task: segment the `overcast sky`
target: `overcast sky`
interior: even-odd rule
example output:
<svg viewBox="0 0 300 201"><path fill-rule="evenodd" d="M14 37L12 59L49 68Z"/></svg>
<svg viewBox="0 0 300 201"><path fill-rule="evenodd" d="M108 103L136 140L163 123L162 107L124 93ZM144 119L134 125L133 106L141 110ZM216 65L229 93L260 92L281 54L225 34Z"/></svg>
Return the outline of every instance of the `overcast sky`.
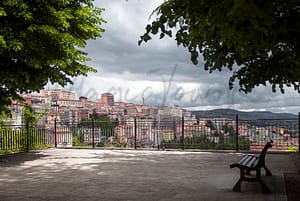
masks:
<svg viewBox="0 0 300 201"><path fill-rule="evenodd" d="M239 93L237 87L233 90L228 90L228 80L230 72L226 71L210 73L203 70L203 61L196 66L191 63L189 54L186 49L177 46L175 39L165 38L160 40L156 37L147 43L138 46L139 37L144 33L146 24L151 22L149 18L151 13L163 0L96 0L96 6L106 8L102 16L108 22L102 26L106 30L99 39L89 42L85 50L92 59L89 64L97 68L98 72L89 74L89 77L81 77L74 80L75 84L66 88L77 92L79 96L86 96L91 99L99 99L99 94L107 92L113 93L116 101L121 101L137 103L142 103L143 99L145 104L153 106L157 106L166 105L170 106L176 104L183 108L198 110L204 110L220 108L228 108L242 110L266 110L274 112L283 112L296 113L300 112L299 95L291 89L286 91L284 95L279 92L273 93L270 87L261 87L257 88L250 94Z"/></svg>

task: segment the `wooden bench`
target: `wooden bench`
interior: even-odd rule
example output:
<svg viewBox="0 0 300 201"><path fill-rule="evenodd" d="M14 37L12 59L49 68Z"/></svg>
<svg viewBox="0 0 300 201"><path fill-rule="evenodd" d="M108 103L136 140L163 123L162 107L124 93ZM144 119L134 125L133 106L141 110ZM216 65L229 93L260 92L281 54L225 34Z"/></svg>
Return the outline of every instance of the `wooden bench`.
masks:
<svg viewBox="0 0 300 201"><path fill-rule="evenodd" d="M258 182L261 184L263 193L272 193L262 180L261 177L261 168L264 168L267 176L272 176L272 174L270 170L266 167L265 162L265 156L267 152L268 149L272 147L272 143L268 141L260 153L259 157L252 155L243 155L238 162L234 163L230 165L230 169L236 167L240 169L240 177L239 179L233 188L233 191L237 192L241 192L241 185L243 181L252 182ZM255 177L251 176L251 171L256 171L256 173Z"/></svg>

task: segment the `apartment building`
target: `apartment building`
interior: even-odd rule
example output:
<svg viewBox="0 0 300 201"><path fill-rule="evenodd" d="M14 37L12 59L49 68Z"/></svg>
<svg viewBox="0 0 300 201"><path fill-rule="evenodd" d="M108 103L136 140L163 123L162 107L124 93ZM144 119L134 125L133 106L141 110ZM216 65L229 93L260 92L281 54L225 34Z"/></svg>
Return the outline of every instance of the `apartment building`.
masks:
<svg viewBox="0 0 300 201"><path fill-rule="evenodd" d="M178 117L180 117L181 118L183 114L183 109L178 106L179 105L173 105L175 106L167 107L163 107L158 110L158 115L163 116Z"/></svg>
<svg viewBox="0 0 300 201"><path fill-rule="evenodd" d="M188 121L194 123L195 119L191 113L184 113L184 111L176 105L171 107L160 107L162 108L153 107L143 104L138 104L122 102L114 102L114 96L110 93L105 93L101 94L101 101L90 101L87 97L81 96L78 99L76 93L71 91L60 89L43 90L39 93L22 95L25 100L25 104L30 105L34 112L38 115L46 114L41 119L38 126L43 126L48 128L53 127L55 121L60 125L78 124L83 119L89 119L94 112L101 115L108 115L113 120L117 120L120 122L124 122L133 117L140 119L145 119L153 121L164 121L179 122L184 114ZM18 111L13 113L14 121L20 123L22 122L22 115L20 111L24 109L16 109L17 105L12 105L12 111ZM173 122L169 128L174 128Z"/></svg>
<svg viewBox="0 0 300 201"><path fill-rule="evenodd" d="M42 90L41 93L43 95L47 97L48 97L49 100L53 102L54 101L61 99L70 100L76 100L77 98L77 94L74 92L66 90L58 89L53 89L51 90Z"/></svg>
<svg viewBox="0 0 300 201"><path fill-rule="evenodd" d="M24 105L17 102L13 102L11 106L10 105L11 114L11 118L7 118L3 120L7 123L7 124L11 126L15 126L17 127L23 124L22 119L24 107Z"/></svg>
<svg viewBox="0 0 300 201"><path fill-rule="evenodd" d="M104 106L113 106L114 104L114 98L113 94L109 93L103 93L105 94L101 94L101 101Z"/></svg>

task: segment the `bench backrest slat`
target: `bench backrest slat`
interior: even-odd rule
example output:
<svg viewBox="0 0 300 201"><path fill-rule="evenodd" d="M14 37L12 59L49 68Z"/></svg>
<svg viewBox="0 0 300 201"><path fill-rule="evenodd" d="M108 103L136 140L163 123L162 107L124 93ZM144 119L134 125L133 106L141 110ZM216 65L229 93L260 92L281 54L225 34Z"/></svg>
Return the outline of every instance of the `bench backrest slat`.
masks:
<svg viewBox="0 0 300 201"><path fill-rule="evenodd" d="M253 167L257 165L258 163L258 158L256 156L250 155L246 155L242 157L238 162L238 164L249 167Z"/></svg>
<svg viewBox="0 0 300 201"><path fill-rule="evenodd" d="M249 159L248 156L249 155L245 155L236 163L240 164L244 164L247 163L248 159Z"/></svg>
<svg viewBox="0 0 300 201"><path fill-rule="evenodd" d="M256 157L252 157L250 163L249 161L249 166L252 167L256 166L257 165L256 161L257 163L257 158Z"/></svg>
<svg viewBox="0 0 300 201"><path fill-rule="evenodd" d="M244 155L246 156L241 157L243 158L237 163L245 166L247 166L247 165L249 162L250 160L251 162L252 156L250 155Z"/></svg>

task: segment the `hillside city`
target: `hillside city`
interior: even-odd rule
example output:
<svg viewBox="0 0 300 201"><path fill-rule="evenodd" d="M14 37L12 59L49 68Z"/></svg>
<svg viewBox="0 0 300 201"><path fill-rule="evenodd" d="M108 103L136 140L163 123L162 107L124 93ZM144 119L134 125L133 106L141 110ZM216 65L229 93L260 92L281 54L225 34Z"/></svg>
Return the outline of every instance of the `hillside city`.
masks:
<svg viewBox="0 0 300 201"><path fill-rule="evenodd" d="M273 121L271 125L255 125L250 122L239 122L235 119L224 118L198 118L190 111L183 109L176 105L170 107L166 106L155 107L142 104L128 103L120 101L115 101L113 93L106 93L100 94L100 101L94 101L82 96L78 98L76 93L71 91L60 89L53 89L49 90L43 90L39 93L29 94L22 95L24 99L24 103L14 102L11 107L12 118L6 120L10 126L17 127L24 123L23 119L24 105L29 105L34 113L41 116L36 126L45 130L49 140L52 141L54 131L57 138L56 142L60 145L66 144L71 146L74 145L74 135L77 135L76 140L81 138L81 143L91 144L108 142L113 143L113 136L118 138L117 140L120 146L132 147L138 142L142 144L141 146L148 146L153 144L170 143L176 147L176 144L182 142L180 139L184 139L187 143L194 147L202 147L205 141L204 147L208 146L217 146L221 144L230 148L235 146L234 141L236 133L235 129L238 128L238 134L245 149L256 149L257 145L263 143L267 138L272 137L278 149L285 149L290 146L298 144L297 128L293 126L280 125ZM112 130L108 130L103 128L79 130L75 132L74 128L84 124L82 122L94 120L95 116L105 116L112 122L117 122L117 126ZM69 127L72 126L73 130Z"/></svg>
<svg viewBox="0 0 300 201"><path fill-rule="evenodd" d="M128 103L120 101L115 101L113 93L106 93L100 94L100 100L96 101L88 100L88 98L82 96L78 97L76 93L71 91L60 89L53 89L51 90L43 90L39 93L27 94L22 95L25 101L24 103L14 102L11 107L12 118L7 120L10 125L21 125L22 123L23 110L24 104L30 105L30 106L35 114L40 114L45 113L42 119L38 122L39 126L49 128L53 127L55 118L61 125L79 124L82 120L86 120L91 118L93 114L103 115L107 116L112 120L116 120L120 122L131 120L134 118L141 119L155 119L160 118L160 120L172 120L175 118L183 118L189 122L196 123L196 117L190 112L183 109L176 105L170 107L164 106L158 107L154 107L143 104Z"/></svg>

